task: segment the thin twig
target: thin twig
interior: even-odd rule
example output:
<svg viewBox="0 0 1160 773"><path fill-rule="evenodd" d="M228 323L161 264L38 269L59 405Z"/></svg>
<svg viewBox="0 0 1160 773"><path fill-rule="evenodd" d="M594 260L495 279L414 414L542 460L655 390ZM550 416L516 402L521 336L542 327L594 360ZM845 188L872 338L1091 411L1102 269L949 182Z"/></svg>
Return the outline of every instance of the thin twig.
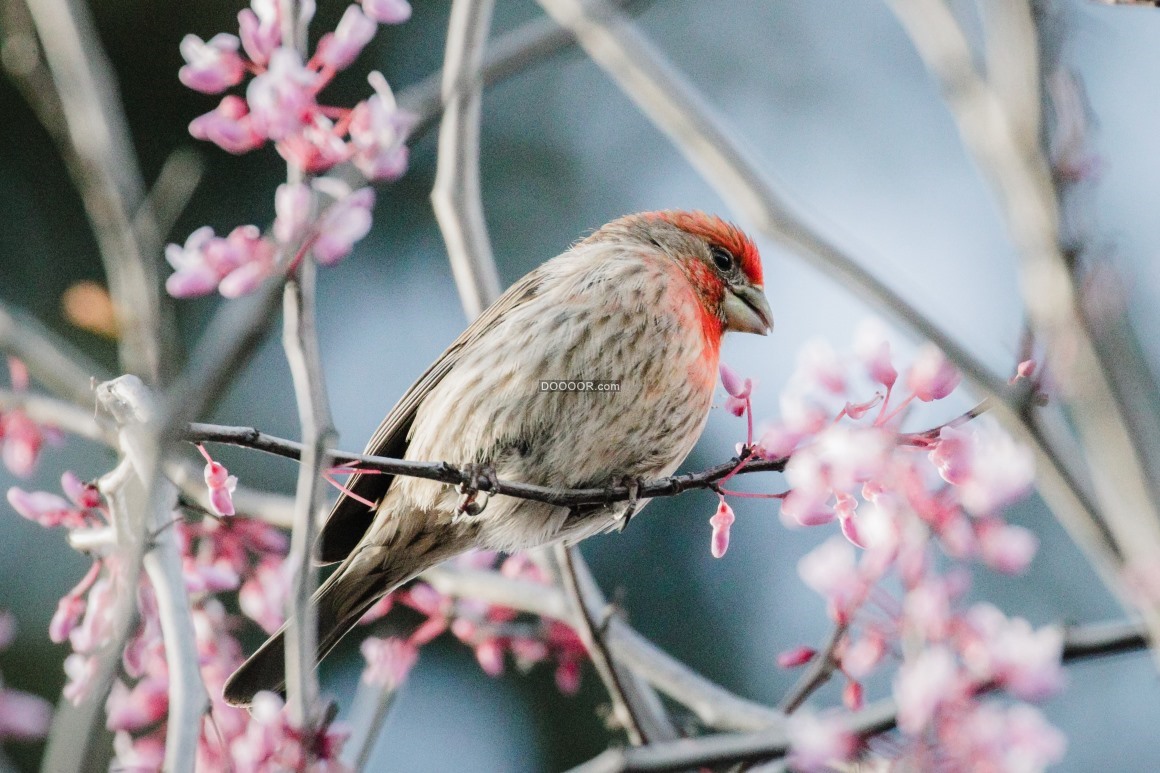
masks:
<svg viewBox="0 0 1160 773"><path fill-rule="evenodd" d="M846 635L848 625L844 624L836 625L809 665L805 672L783 698L777 708L787 714L792 713L804 703L812 693L828 682L840 664L836 656L836 651Z"/></svg>
<svg viewBox="0 0 1160 773"><path fill-rule="evenodd" d="M570 617L575 620L575 629L583 642L593 664L608 692L615 720L625 731L630 742L635 746L650 742L649 737L645 734L606 644L604 634L608 620L608 611L595 608L581 586L573 556L578 549L561 544L556 546L554 553L560 569L561 584L575 611Z"/></svg>
<svg viewBox="0 0 1160 773"><path fill-rule="evenodd" d="M719 734L638 748L612 749L573 769L571 773L615 773L680 771L739 762L760 762L785 756L789 750L789 741L782 727L776 730L741 734ZM1135 623L1116 622L1074 627L1066 630L1062 661L1069 663L1088 658L1143 650L1148 646L1143 626ZM890 731L896 726L897 709L893 700L887 699L845 716L845 726L849 731L864 738Z"/></svg>
<svg viewBox="0 0 1160 773"><path fill-rule="evenodd" d="M93 407L95 403L93 388L94 381L106 381L110 377L106 370L43 326L39 321L22 311L10 308L0 302L0 350L23 361L34 379L59 396L81 406Z"/></svg>

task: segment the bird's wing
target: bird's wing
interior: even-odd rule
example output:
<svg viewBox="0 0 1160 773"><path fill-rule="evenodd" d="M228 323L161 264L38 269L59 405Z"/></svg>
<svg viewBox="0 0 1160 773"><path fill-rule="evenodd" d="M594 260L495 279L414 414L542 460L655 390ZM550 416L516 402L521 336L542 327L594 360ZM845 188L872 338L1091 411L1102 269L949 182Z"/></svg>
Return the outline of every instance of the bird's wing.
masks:
<svg viewBox="0 0 1160 773"><path fill-rule="evenodd" d="M482 337L499 318L535 297L540 289L544 273L541 267L529 273L510 288L460 335L407 391L378 427L365 448L364 454L400 458L405 454L410 430L419 406L435 387L460 359L462 352ZM373 521L377 511L343 493L339 496L319 534L317 545L318 560L322 563L333 563L342 560L353 550ZM393 479L390 475L356 475L349 479L345 488L372 502L379 502L386 493Z"/></svg>

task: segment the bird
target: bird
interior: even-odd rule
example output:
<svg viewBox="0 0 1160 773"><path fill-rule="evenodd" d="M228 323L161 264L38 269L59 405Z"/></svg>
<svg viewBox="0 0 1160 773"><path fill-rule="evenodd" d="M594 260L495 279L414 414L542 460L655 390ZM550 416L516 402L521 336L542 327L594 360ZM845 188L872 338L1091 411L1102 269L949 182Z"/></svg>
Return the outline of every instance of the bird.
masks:
<svg viewBox="0 0 1160 773"><path fill-rule="evenodd" d="M590 488L671 475L691 451L708 420L718 375L721 338L728 331L768 335L773 324L759 251L744 231L718 217L696 211L664 210L629 215L613 220L521 278L471 324L403 395L367 443L365 454L474 467L498 479L561 488ZM340 564L313 596L318 622L317 655L322 659L378 600L433 565L475 548L511 552L563 542L569 544L624 525L648 500L569 508L496 494L465 509L463 496L454 486L415 477L355 474L321 528L315 547L318 562ZM224 684L225 701L247 707L260 690L284 691L284 628L271 636ZM593 386L572 391L567 381Z"/></svg>

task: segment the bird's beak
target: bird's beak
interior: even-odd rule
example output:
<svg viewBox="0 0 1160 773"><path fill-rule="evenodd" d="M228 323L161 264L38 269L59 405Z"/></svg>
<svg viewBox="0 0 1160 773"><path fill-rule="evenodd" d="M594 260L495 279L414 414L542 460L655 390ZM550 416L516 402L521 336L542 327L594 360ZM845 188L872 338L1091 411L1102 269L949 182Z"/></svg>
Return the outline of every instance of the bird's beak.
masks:
<svg viewBox="0 0 1160 773"><path fill-rule="evenodd" d="M722 303L725 319L725 329L730 331L745 332L766 335L773 329L772 313L762 287L745 284L731 285Z"/></svg>

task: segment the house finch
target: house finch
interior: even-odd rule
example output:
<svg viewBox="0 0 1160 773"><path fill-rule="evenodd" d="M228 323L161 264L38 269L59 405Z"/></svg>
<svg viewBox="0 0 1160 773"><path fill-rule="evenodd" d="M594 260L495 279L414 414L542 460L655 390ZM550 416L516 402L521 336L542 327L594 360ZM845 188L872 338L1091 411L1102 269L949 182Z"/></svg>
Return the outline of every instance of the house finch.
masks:
<svg viewBox="0 0 1160 773"><path fill-rule="evenodd" d="M753 243L733 225L699 212L663 211L618 218L517 282L446 350L397 403L367 445L366 454L483 466L501 479L564 488L603 487L618 481L671 475L692 449L706 422L716 382L721 337L726 330L768 334L772 314L763 293L761 260ZM373 509L344 494L338 499L318 539L320 561L342 563L316 593L319 658L325 655L377 600L429 567L474 547L511 552L562 541L572 543L625 522L645 501L573 509L497 495L477 514L464 516L456 489L431 480L381 475L355 475L348 489L377 505ZM284 642L279 631L233 674L225 686L226 701L246 706L257 691L283 689ZM550 391L541 381L618 382L619 391Z"/></svg>

